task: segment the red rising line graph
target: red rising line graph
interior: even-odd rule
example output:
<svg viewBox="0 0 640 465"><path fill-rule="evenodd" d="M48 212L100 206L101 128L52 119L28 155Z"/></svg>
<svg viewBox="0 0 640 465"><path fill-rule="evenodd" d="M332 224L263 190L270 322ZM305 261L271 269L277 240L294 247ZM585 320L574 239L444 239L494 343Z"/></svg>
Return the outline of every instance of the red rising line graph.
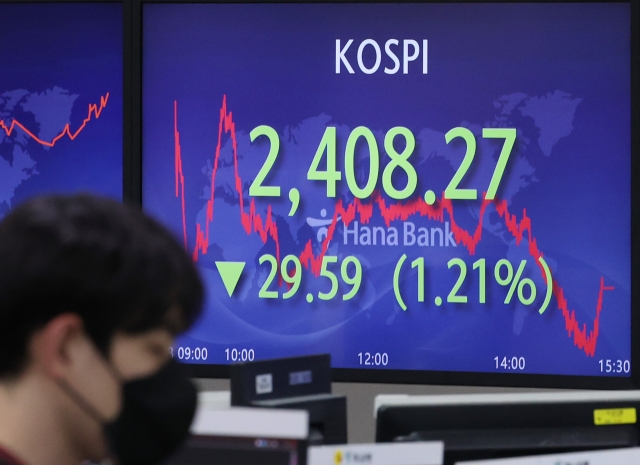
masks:
<svg viewBox="0 0 640 465"><path fill-rule="evenodd" d="M333 238L339 217L347 227L357 216L364 225L369 222L376 207L388 227L393 220L405 220L415 215L443 222L447 213L456 243L463 245L472 256L482 238L484 215L488 206L493 203L496 211L504 221L507 229L518 246L526 236L530 256L535 259L545 280L545 275L539 260L543 255L532 232L532 223L524 208L520 220L508 211L508 203L504 200L482 200L476 228L471 233L456 224L452 200L442 198L432 205L428 205L423 199L417 198L403 204L399 202L388 205L378 193L374 193L370 202L364 203L357 198L345 206L340 199L336 204L332 220L318 255L314 254L311 241L307 242L299 257L302 264L315 275L319 276L323 259ZM196 240L193 252L193 260L198 262L199 254L207 254L210 235L210 226L214 219L214 189L222 143L223 135L228 133L232 143L235 183L235 188L238 193L240 220L246 234L258 233L264 243L271 237L276 247L276 259L280 263L280 249L277 226L269 204L264 218L256 211L255 200L251 199L248 214L245 210L241 177L238 172L237 144L235 125L232 112L227 109L226 94L221 106L217 142L211 178L211 192L207 203L204 231L199 223L196 224ZM565 321L565 328L570 338L573 334L573 344L591 357L595 356L604 291L613 290L614 286L605 286L603 277L600 283L593 329L588 330L586 323L581 324L576 320L575 310L570 310L562 288L552 277L552 290ZM185 249L187 247L187 237L185 199L185 183L178 125L178 104L174 101L174 141L176 197L181 197L182 219Z"/></svg>
<svg viewBox="0 0 640 465"><path fill-rule="evenodd" d="M70 126L69 122L65 125L61 133L56 136L50 141L46 141L39 138L16 119L12 120L11 124L7 126L4 120L0 120L0 128L2 128L7 136L10 136L16 127L20 129L38 143L47 147L52 147L62 138L66 136L70 139L73 140L80 134L85 127L95 116L96 120L100 117L102 110L106 107L109 97L109 93L108 93L100 98L100 105L96 104L90 104L88 108L88 113L82 124L77 128L75 132L71 132Z"/></svg>

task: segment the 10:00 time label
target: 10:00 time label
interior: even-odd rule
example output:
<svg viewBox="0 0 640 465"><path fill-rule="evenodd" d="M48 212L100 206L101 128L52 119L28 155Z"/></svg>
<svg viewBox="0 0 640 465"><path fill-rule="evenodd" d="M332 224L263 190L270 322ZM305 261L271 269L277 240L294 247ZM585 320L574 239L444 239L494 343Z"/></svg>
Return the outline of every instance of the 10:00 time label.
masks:
<svg viewBox="0 0 640 465"><path fill-rule="evenodd" d="M255 353L254 349L248 349L244 348L240 349L234 348L228 348L224 351L226 358L226 360L234 362L239 361L244 362L249 361L253 361L255 358Z"/></svg>

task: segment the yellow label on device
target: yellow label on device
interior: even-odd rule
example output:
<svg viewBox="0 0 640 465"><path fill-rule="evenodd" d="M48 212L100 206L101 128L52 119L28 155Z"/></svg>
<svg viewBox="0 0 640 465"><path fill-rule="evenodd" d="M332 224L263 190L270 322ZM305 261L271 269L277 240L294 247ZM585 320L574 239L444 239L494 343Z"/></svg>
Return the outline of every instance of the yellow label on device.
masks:
<svg viewBox="0 0 640 465"><path fill-rule="evenodd" d="M631 424L635 424L637 421L636 408L622 408L618 409L598 409L594 410L594 421L595 425L608 425Z"/></svg>

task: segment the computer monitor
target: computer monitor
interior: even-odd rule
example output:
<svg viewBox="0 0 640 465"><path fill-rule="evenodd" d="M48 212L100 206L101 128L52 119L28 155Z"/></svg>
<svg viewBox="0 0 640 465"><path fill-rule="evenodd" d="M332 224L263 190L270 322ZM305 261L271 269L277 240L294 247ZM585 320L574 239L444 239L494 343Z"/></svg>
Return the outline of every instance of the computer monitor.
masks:
<svg viewBox="0 0 640 465"><path fill-rule="evenodd" d="M192 435L178 453L163 464L168 465L305 465L307 450L306 444L307 428L307 413L303 411L284 411L247 408L234 408L220 409L200 408L191 429Z"/></svg>
<svg viewBox="0 0 640 465"><path fill-rule="evenodd" d="M331 360L328 354L321 355L297 357L241 363L231 365L230 385L231 389L231 404L237 406L251 406L269 408L294 409L305 409L309 414L309 444L315 445L330 444L346 444L348 439L347 432L347 401L345 396L332 394L331 379Z"/></svg>
<svg viewBox="0 0 640 465"><path fill-rule="evenodd" d="M0 220L16 205L36 194L88 192L123 199L123 2L56 2L26 2L0 3L0 54L2 61L0 68Z"/></svg>
<svg viewBox="0 0 640 465"><path fill-rule="evenodd" d="M194 376L228 376L230 363L330 352L336 380L351 381L616 388L640 387L640 373L631 354L640 352L640 331L632 300L632 269L640 263L632 219L637 209L638 121L638 2L401 2L319 3L135 0L133 21L138 39L134 75L139 76L137 134L141 154L142 208L172 228L201 270L208 292L203 317L176 345L173 356L192 367Z"/></svg>
<svg viewBox="0 0 640 465"><path fill-rule="evenodd" d="M377 442L438 440L445 443L444 464L448 465L459 461L638 446L640 442L640 430L637 423L637 413L640 408L640 391L609 392L583 391L560 393L544 393L417 396L378 396L375 402Z"/></svg>

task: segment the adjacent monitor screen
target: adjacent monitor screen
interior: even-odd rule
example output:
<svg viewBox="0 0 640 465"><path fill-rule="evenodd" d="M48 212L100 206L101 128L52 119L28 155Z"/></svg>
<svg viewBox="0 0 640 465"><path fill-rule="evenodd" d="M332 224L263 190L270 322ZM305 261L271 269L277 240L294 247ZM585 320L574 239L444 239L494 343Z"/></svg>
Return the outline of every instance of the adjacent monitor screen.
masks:
<svg viewBox="0 0 640 465"><path fill-rule="evenodd" d="M121 3L4 3L0 4L0 161L0 218L4 217L13 206L35 195L51 193L91 192L122 199L123 190L123 8Z"/></svg>
<svg viewBox="0 0 640 465"><path fill-rule="evenodd" d="M631 12L630 3L383 4L142 3L142 192L144 209L171 227L200 268L208 293L203 318L174 348L174 356L208 374L229 363L316 353L330 353L340 379L509 383L518 379L536 380L597 380L632 377L631 256L631 158L632 93Z"/></svg>

